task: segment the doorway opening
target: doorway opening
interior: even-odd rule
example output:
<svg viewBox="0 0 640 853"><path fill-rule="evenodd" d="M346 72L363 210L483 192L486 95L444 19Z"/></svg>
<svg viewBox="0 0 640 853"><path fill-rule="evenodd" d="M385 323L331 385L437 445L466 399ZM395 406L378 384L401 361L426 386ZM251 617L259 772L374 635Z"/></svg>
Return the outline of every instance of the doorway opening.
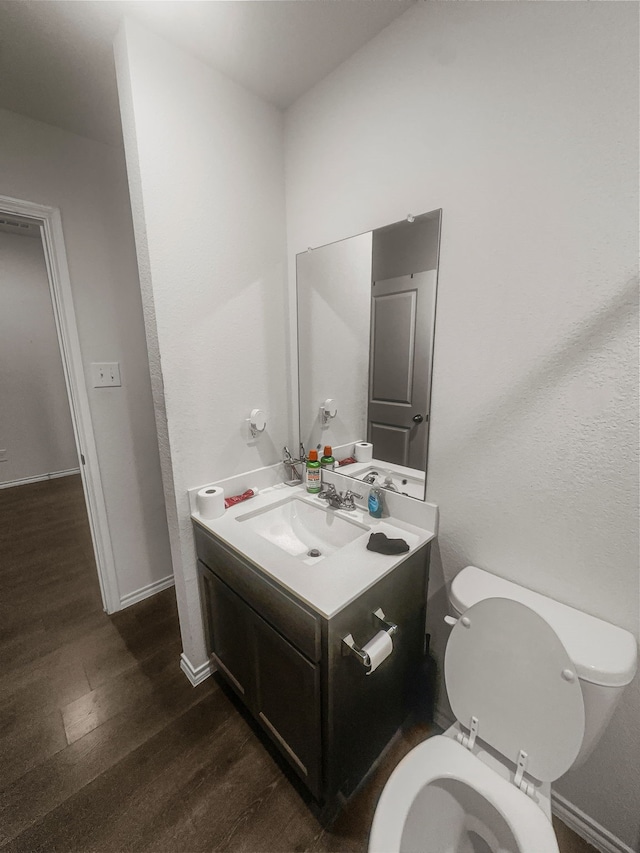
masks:
<svg viewBox="0 0 640 853"><path fill-rule="evenodd" d="M21 252L35 270L37 263L44 264L49 300L49 322L53 314L53 328L49 329L50 341L38 340L35 353L28 348L12 361L12 383L18 385L19 398L30 401L20 414L37 422L26 424L20 435L19 424L12 424L14 448L0 446L0 481L5 487L22 486L36 492L47 492L50 500L58 500L71 511L86 508L89 536L85 545L95 560L102 606L108 614L120 610L120 599L84 373L68 268L60 213L58 209L0 195L0 239L32 244L27 249L24 244ZM57 349L61 371L46 380L47 387L30 387L26 376L27 356L37 363L40 358L51 359ZM64 426L70 427L72 435L65 435ZM47 422L44 411L46 401L47 417L54 420ZM24 506L12 512L27 511ZM58 461L45 463L47 457ZM42 409L39 422L38 405Z"/></svg>

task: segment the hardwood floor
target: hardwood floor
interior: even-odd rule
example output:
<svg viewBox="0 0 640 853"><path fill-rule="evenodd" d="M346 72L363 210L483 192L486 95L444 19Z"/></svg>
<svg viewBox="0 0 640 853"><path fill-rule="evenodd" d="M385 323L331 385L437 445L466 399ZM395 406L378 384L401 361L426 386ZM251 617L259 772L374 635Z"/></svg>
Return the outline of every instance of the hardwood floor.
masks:
<svg viewBox="0 0 640 853"><path fill-rule="evenodd" d="M387 756L331 827L322 827L282 765L214 677L193 689L179 668L180 638L173 590L167 590L111 617L103 614L79 476L0 491L0 847L9 851L64 851L189 853L197 851L310 851L364 851L378 794L398 760L429 732L416 727L394 743ZM562 853L586 853L593 850L560 824Z"/></svg>

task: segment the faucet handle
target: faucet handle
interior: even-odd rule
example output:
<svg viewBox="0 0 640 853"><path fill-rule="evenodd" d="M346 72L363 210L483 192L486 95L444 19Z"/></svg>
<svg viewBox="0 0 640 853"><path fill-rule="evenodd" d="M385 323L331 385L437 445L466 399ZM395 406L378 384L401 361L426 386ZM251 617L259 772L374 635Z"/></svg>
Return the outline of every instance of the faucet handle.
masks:
<svg viewBox="0 0 640 853"><path fill-rule="evenodd" d="M349 489L347 489L343 496L344 503L348 502L355 506L354 498L363 499L363 495L356 493Z"/></svg>
<svg viewBox="0 0 640 853"><path fill-rule="evenodd" d="M334 484L330 483L324 488L322 490L317 496L323 499L328 500L333 497L337 497L337 493Z"/></svg>

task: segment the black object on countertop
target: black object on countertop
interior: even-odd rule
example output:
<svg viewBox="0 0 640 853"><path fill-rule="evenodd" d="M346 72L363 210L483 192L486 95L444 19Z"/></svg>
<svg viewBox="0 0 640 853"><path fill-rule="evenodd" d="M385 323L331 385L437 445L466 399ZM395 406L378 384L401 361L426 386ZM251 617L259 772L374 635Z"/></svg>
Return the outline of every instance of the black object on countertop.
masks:
<svg viewBox="0 0 640 853"><path fill-rule="evenodd" d="M371 534L367 546L368 550L387 555L393 555L403 553L410 550L408 543L402 539L391 539L381 532Z"/></svg>

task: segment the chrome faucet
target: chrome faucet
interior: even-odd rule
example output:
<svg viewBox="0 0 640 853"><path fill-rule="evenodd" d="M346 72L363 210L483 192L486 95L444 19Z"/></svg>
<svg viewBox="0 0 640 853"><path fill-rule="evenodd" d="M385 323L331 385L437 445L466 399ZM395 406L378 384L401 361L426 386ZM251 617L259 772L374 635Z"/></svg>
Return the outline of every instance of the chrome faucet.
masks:
<svg viewBox="0 0 640 853"><path fill-rule="evenodd" d="M329 484L324 490L319 493L318 497L327 500L328 504L333 508L349 511L353 511L357 508L354 499L357 498L361 499L363 496L353 492L348 488L344 493L338 492L333 484Z"/></svg>

